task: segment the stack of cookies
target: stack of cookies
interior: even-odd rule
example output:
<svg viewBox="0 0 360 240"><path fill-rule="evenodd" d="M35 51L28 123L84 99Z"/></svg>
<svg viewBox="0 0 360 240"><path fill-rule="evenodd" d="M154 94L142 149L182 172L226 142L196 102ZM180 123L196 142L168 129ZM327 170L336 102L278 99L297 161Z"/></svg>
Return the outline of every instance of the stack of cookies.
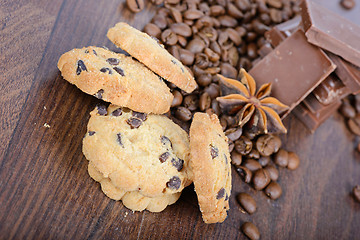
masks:
<svg viewBox="0 0 360 240"><path fill-rule="evenodd" d="M164 81L169 81L184 91L190 93L197 87L195 80L181 62L168 53L158 41L124 23L119 23L108 31L108 38L118 47L127 52L123 54L96 47L89 47L71 50L60 57L58 67L65 79L87 93L105 101L110 102L110 106L99 105L91 112L87 132L83 140L83 153L89 161L88 170L90 176L101 184L102 191L113 200L121 200L126 207L135 211L148 210L152 212L159 212L177 201L184 187L194 183L203 217L206 223L222 222L226 219L231 189L231 172L230 157L227 139L215 114L210 116L204 113L195 113L190 130L190 141L187 133L163 114L169 111L174 96Z"/></svg>

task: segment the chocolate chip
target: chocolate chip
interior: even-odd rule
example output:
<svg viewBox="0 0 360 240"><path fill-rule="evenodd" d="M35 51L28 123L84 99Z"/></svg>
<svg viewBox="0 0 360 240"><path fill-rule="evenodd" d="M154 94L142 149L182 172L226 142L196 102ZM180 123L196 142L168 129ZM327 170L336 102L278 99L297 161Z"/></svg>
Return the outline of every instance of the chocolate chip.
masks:
<svg viewBox="0 0 360 240"><path fill-rule="evenodd" d="M161 154L159 158L160 162L162 163L166 161L170 155L170 153L168 152L164 152L166 153Z"/></svg>
<svg viewBox="0 0 360 240"><path fill-rule="evenodd" d="M104 67L99 70L104 73L108 72L108 74L112 74L112 70L106 67Z"/></svg>
<svg viewBox="0 0 360 240"><path fill-rule="evenodd" d="M139 128L142 123L142 121L141 120L137 118L132 117L128 119L127 122L130 126L132 128L130 129Z"/></svg>
<svg viewBox="0 0 360 240"><path fill-rule="evenodd" d="M116 58L109 58L106 60L109 64L114 65L118 65L120 62L120 60Z"/></svg>
<svg viewBox="0 0 360 240"><path fill-rule="evenodd" d="M179 171L181 171L183 167L184 161L182 159L176 158L172 158L171 162L174 167Z"/></svg>
<svg viewBox="0 0 360 240"><path fill-rule="evenodd" d="M216 199L218 199L218 200L224 197L225 193L225 189L223 188L221 188L217 194Z"/></svg>
<svg viewBox="0 0 360 240"><path fill-rule="evenodd" d="M172 144L171 140L167 137L165 136L161 136L161 143L164 145L170 144L171 149L172 148Z"/></svg>
<svg viewBox="0 0 360 240"><path fill-rule="evenodd" d="M114 67L113 69L122 76L125 76L123 69L122 69L119 67Z"/></svg>
<svg viewBox="0 0 360 240"><path fill-rule="evenodd" d="M87 69L83 61L82 60L78 60L77 64L77 68L76 73L77 75L81 75L79 74L83 71L87 71Z"/></svg>
<svg viewBox="0 0 360 240"><path fill-rule="evenodd" d="M107 113L106 106L104 105L97 105L98 114L102 115L106 115Z"/></svg>
<svg viewBox="0 0 360 240"><path fill-rule="evenodd" d="M120 146L124 147L123 142L122 144L122 140L121 133L118 133L117 136L117 140L120 145Z"/></svg>
<svg viewBox="0 0 360 240"><path fill-rule="evenodd" d="M226 166L228 163L228 159L225 153L224 156Z"/></svg>
<svg viewBox="0 0 360 240"><path fill-rule="evenodd" d="M94 49L93 51L94 55L98 56L97 55L97 53Z"/></svg>
<svg viewBox="0 0 360 240"><path fill-rule="evenodd" d="M132 114L133 116L143 121L145 121L147 119L147 115L148 114L144 113L133 111Z"/></svg>
<svg viewBox="0 0 360 240"><path fill-rule="evenodd" d="M210 151L212 159L216 158L218 155L218 153L219 151L217 147L210 145Z"/></svg>
<svg viewBox="0 0 360 240"><path fill-rule="evenodd" d="M171 59L171 61L173 64L177 64L177 62L173 59Z"/></svg>
<svg viewBox="0 0 360 240"><path fill-rule="evenodd" d="M102 90L101 88L98 92L93 95L95 97L99 99L102 99L103 96L102 95L104 92L103 88Z"/></svg>
<svg viewBox="0 0 360 240"><path fill-rule="evenodd" d="M179 189L181 185L181 181L179 177L175 176L171 178L166 184L167 187L173 190L175 190Z"/></svg>
<svg viewBox="0 0 360 240"><path fill-rule="evenodd" d="M90 52L89 51L87 48L85 51L86 54Z"/></svg>
<svg viewBox="0 0 360 240"><path fill-rule="evenodd" d="M122 115L122 110L123 109L119 108L115 110L110 114L113 116L117 117Z"/></svg>
<svg viewBox="0 0 360 240"><path fill-rule="evenodd" d="M93 136L96 132L94 131L90 131L88 132L89 136Z"/></svg>

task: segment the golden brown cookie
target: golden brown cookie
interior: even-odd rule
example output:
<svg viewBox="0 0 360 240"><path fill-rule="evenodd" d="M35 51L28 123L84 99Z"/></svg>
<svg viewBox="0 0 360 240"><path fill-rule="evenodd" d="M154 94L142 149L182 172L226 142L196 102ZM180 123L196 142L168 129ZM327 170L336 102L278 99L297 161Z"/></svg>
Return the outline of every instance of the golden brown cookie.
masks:
<svg viewBox="0 0 360 240"><path fill-rule="evenodd" d="M106 106L98 106L89 114L91 115L88 125L88 131L83 140L83 152L86 158L93 163L96 168L102 173L104 178L109 178L114 186L127 192L136 191L147 197L154 197L181 192L184 187L190 184L188 173L189 151L189 141L187 133L165 116L161 115L148 115L143 113L135 112L125 108L121 108L115 105L110 105L106 110Z"/></svg>
<svg viewBox="0 0 360 240"><path fill-rule="evenodd" d="M231 193L231 174L230 155L228 145L227 138L223 132L217 116L214 114L210 116L205 113L195 113L190 129L190 167L192 171L194 184L204 222L209 223L223 222L227 216L227 211L229 208L229 197Z"/></svg>
<svg viewBox="0 0 360 240"><path fill-rule="evenodd" d="M134 211L142 211L146 209L151 212L160 212L164 210L167 206L173 204L180 198L181 192L170 194L164 194L158 197L151 198L143 196L142 194L137 191L126 192L122 189L117 187L113 184L109 178L104 177L102 173L98 170L96 168L93 163L89 160L88 171L89 175L96 181L101 184L101 188L105 195L114 200L122 200L123 204L128 208Z"/></svg>
<svg viewBox="0 0 360 240"><path fill-rule="evenodd" d="M181 89L189 93L193 91L197 86L196 82L188 70L184 67L182 63L174 57L159 43L148 35L132 27L126 23L120 22L108 31L107 36L115 45L124 50L141 62L157 74L168 81L173 83Z"/></svg>
<svg viewBox="0 0 360 240"><path fill-rule="evenodd" d="M164 81L147 68L141 63L126 55L112 52L103 48L93 47L87 47L80 49L74 49L62 55L58 62L58 67L64 79L75 85L83 91L98 98L120 106L126 107L139 112L162 114L169 110L173 99L173 96Z"/></svg>

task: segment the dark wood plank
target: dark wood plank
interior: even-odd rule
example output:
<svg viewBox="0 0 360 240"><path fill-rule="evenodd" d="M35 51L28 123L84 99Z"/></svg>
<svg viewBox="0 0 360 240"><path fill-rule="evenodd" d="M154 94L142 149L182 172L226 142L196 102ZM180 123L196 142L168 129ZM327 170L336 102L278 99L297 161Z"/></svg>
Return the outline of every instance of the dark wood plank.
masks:
<svg viewBox="0 0 360 240"><path fill-rule="evenodd" d="M154 8L148 5L147 10L134 17L124 6L124 1L69 0L56 2L43 0L21 5L21 1L0 4L0 14L7 13L12 17L12 24L1 22L1 32L5 30L6 35L0 34L4 41L0 42L0 75L3 79L0 85L1 92L0 99L1 118L0 149L0 239L17 239L28 238L47 239L51 238L72 239L245 239L239 229L242 223L251 220L259 227L263 239L355 239L360 237L360 207L349 195L352 187L360 182L360 155L354 151L354 138L347 130L342 118L337 114L322 125L314 134L310 134L292 115L285 121L290 133L282 138L287 149L297 152L301 159L301 167L295 171L280 169L280 183L283 188L283 195L278 201L271 201L261 192L256 192L243 182L233 169L233 191L230 201L231 208L227 220L221 224L206 225L202 221L195 194L192 185L185 189L178 202L159 213L133 212L125 208L121 203L108 199L101 191L99 185L87 175L87 161L82 154L81 149L89 114L99 100L85 94L62 79L56 67L57 61L61 54L73 48L91 45L114 47L105 37L107 29L122 19L141 29L154 13ZM259 210L251 216L240 213L235 199L236 194L244 190L255 197ZM23 13L39 39L35 38L28 25L17 28L24 19L16 17L15 13ZM24 40L12 46L10 36L24 30ZM19 58L16 54L19 48L25 57ZM51 24L40 25L46 18ZM38 20L28 20L36 14Z"/></svg>

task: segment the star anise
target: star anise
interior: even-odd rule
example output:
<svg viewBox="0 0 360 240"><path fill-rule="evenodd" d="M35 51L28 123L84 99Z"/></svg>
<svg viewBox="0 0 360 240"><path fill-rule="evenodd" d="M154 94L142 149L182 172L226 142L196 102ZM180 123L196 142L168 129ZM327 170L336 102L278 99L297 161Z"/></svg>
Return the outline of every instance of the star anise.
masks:
<svg viewBox="0 0 360 240"><path fill-rule="evenodd" d="M240 127L245 127L247 131L256 134L265 133L286 133L287 131L283 124L279 115L289 108L288 107L275 98L269 96L271 92L271 83L262 85L256 93L256 83L252 76L251 76L242 68L239 73L240 81L238 80L227 78L221 75L218 75L220 79L220 87L222 96L217 98L221 109L225 115L234 115L237 122Z"/></svg>

